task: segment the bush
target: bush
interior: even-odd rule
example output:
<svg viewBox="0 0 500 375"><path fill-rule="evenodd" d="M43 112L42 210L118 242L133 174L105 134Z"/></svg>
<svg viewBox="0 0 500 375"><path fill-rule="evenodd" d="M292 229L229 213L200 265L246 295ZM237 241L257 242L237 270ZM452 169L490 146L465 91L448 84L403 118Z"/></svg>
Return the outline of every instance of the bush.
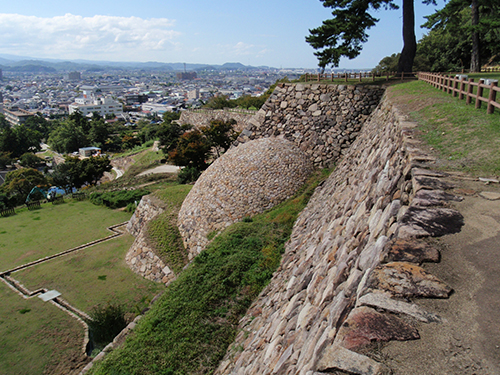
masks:
<svg viewBox="0 0 500 375"><path fill-rule="evenodd" d="M101 306L99 305L93 308L89 315L91 319L86 321L89 327L92 341L98 346L104 346L113 340L127 325L125 317L125 310L122 305L110 304L106 306Z"/></svg>
<svg viewBox="0 0 500 375"><path fill-rule="evenodd" d="M89 198L92 203L96 205L104 205L112 209L124 207L132 203L139 202L142 196L149 194L150 192L146 190L141 189L139 190L124 190L112 192L95 192L90 194Z"/></svg>
<svg viewBox="0 0 500 375"><path fill-rule="evenodd" d="M197 168L193 167L186 167L179 171L177 178L177 182L180 184L187 184L193 182L197 180L201 173Z"/></svg>

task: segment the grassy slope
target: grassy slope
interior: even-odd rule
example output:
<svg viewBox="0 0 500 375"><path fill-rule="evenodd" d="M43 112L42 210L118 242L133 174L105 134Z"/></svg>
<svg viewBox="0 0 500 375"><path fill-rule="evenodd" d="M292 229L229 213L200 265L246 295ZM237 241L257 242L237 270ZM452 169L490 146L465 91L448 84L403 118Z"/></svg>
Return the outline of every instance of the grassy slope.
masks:
<svg viewBox="0 0 500 375"><path fill-rule="evenodd" d="M177 275L188 262L187 256L177 225L177 216L183 201L191 189L193 185L173 185L156 191L155 195L168 204L163 213L151 221L148 225L147 232L149 237L155 245L154 246L157 254Z"/></svg>
<svg viewBox="0 0 500 375"><path fill-rule="evenodd" d="M127 221L132 217L130 213L110 210L106 208L96 206L86 200L79 202L72 202L59 205L43 204L41 209L30 211L25 210L13 216L7 217L0 217L0 270L3 271L28 262L39 259L111 234L106 228L112 225Z"/></svg>
<svg viewBox="0 0 500 375"><path fill-rule="evenodd" d="M75 320L55 306L36 297L28 300L24 299L7 287L4 283L0 281L0 375L30 375L43 373L44 368L58 361L64 360L68 361L80 357L83 340L83 327Z"/></svg>
<svg viewBox="0 0 500 375"><path fill-rule="evenodd" d="M500 109L491 115L486 114L486 106L480 109L475 109L473 105L466 105L464 100L460 100L423 82L415 81L394 86L390 88L390 97L405 110L409 112L412 120L418 122L421 138L439 154L443 168L470 173L477 176L500 175L500 154L498 150L500 146Z"/></svg>
<svg viewBox="0 0 500 375"><path fill-rule="evenodd" d="M296 197L263 214L254 217L253 221L236 223L219 235L212 243L179 277L139 323L135 332L122 347L112 353L102 362L96 364L90 373L97 374L193 374L212 373L237 333L237 323L253 300L267 283L280 262L280 258L296 217L305 206L319 181L326 177L326 173L317 173Z"/></svg>

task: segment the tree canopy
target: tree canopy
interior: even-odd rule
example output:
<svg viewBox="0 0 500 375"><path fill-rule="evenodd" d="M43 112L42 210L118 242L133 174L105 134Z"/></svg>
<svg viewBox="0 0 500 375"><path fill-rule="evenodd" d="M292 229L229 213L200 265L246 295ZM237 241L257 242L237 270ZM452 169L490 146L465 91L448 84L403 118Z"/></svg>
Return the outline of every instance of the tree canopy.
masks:
<svg viewBox="0 0 500 375"><path fill-rule="evenodd" d="M379 21L369 13L381 8L390 9L400 9L392 0L320 0L325 7L332 8L333 18L324 21L320 27L309 30L310 34L305 40L318 52L313 53L318 57L319 66L323 69L329 65L338 66L342 56L352 59L358 56L362 49L362 44L368 40L367 30L374 26ZM414 27L414 5L413 0L403 0L403 39L404 45L399 59L398 72L411 72L416 50L416 41ZM423 0L427 4L435 4L435 0Z"/></svg>

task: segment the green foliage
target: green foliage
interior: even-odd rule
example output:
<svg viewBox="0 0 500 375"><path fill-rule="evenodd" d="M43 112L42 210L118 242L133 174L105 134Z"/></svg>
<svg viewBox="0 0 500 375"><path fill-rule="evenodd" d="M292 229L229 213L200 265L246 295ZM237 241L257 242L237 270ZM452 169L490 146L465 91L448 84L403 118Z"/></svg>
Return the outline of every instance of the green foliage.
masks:
<svg viewBox="0 0 500 375"><path fill-rule="evenodd" d="M108 304L110 305L103 306L99 305L93 308L89 315L91 319L86 320L90 330L90 336L95 344L100 346L104 346L113 340L116 335L117 335L126 327L127 323L125 319L125 310L122 305L114 304Z"/></svg>
<svg viewBox="0 0 500 375"><path fill-rule="evenodd" d="M32 153L24 153L20 158L20 163L23 167L30 168L36 168L42 161L39 157Z"/></svg>
<svg viewBox="0 0 500 375"><path fill-rule="evenodd" d="M10 204L20 205L24 203L28 195L33 188L37 186L43 188L49 188L49 182L43 174L34 169L28 168L22 168L8 173L5 178L5 182L0 188L0 192L2 192L9 196Z"/></svg>
<svg viewBox="0 0 500 375"><path fill-rule="evenodd" d="M240 134L234 131L234 126L236 125L236 121L233 119L227 121L221 120L212 120L209 125L201 128L202 133L206 138L210 146L215 150L218 157L227 150L236 139L238 136Z"/></svg>
<svg viewBox="0 0 500 375"><path fill-rule="evenodd" d="M330 64L338 67L341 57L346 57L352 59L359 55L362 48L362 43L366 42L368 38L367 30L374 26L378 20L369 14L369 10L377 10L381 7L396 9L399 7L390 0L362 0L358 1L348 0L321 0L325 7L333 8L332 14L334 18L323 21L322 26L308 31L310 35L306 37L306 41L315 49L320 50L314 53L318 58L320 68L324 68Z"/></svg>
<svg viewBox="0 0 500 375"><path fill-rule="evenodd" d="M49 137L48 142L52 149L60 153L69 153L78 151L78 149L89 145L89 140L83 126L77 124L82 123L86 124L85 128L87 128L88 124L86 119L72 119L72 114L69 118L63 121L52 131Z"/></svg>
<svg viewBox="0 0 500 375"><path fill-rule="evenodd" d="M167 290L138 324L134 335L129 338L125 345L114 351L101 362L92 368L91 374L149 374L168 373L177 375L186 374L213 373L238 331L238 322L254 299L268 282L278 265L298 213L303 209L322 176L315 175L298 195L268 212L254 217L252 222L242 222L232 225L214 239L210 246L198 256L180 275L177 280L171 283Z"/></svg>
<svg viewBox="0 0 500 375"><path fill-rule="evenodd" d="M123 190L111 192L94 192L89 195L89 199L93 204L98 205L103 205L113 209L117 208L126 207L128 204L138 202L141 200L142 196L149 194L151 192L141 189L136 190Z"/></svg>
<svg viewBox="0 0 500 375"><path fill-rule="evenodd" d="M109 159L105 156L85 158L81 160L77 157L67 156L65 162L56 166L51 176L55 184L62 187L69 192L74 188L78 189L85 185L96 185L105 173L111 171L112 167Z"/></svg>
<svg viewBox="0 0 500 375"><path fill-rule="evenodd" d="M427 21L423 26L431 30L427 36L423 38L424 42L430 45L423 54L427 53L431 54L430 60L432 71L448 71L458 67L470 66L477 65L478 69L482 63L500 53L500 21L498 14L500 7L497 2L486 0L476 0L478 12L478 23L474 25L472 9L470 0L452 0L447 2L445 6L431 15L426 17ZM474 62L473 51L477 50L477 61ZM443 65L449 69L439 69L439 65ZM473 37L476 32L477 38ZM440 58L440 54L445 55Z"/></svg>
<svg viewBox="0 0 500 375"><path fill-rule="evenodd" d="M175 148L168 153L170 160L174 162L176 166L193 167L199 170L204 170L208 167L207 160L211 147L206 137L198 130L194 130L185 133L181 136L179 138Z"/></svg>
<svg viewBox="0 0 500 375"><path fill-rule="evenodd" d="M174 150L178 142L179 138L183 133L180 125L175 122L165 122L160 125L157 131L156 136L158 137L163 148L164 153L167 154L173 150Z"/></svg>
<svg viewBox="0 0 500 375"><path fill-rule="evenodd" d="M180 184L188 184L196 181L201 174L201 173L197 168L193 167L185 167L178 172L177 178L177 182Z"/></svg>
<svg viewBox="0 0 500 375"><path fill-rule="evenodd" d="M234 108L238 105L235 101L229 100L227 96L221 95L217 96L212 97L207 101L203 107L205 108L218 109L230 108Z"/></svg>
<svg viewBox="0 0 500 375"><path fill-rule="evenodd" d="M372 72L376 73L383 72L383 73L388 72L396 72L398 68L398 65L400 57L400 53L396 54L393 54L389 56L384 57L372 71Z"/></svg>

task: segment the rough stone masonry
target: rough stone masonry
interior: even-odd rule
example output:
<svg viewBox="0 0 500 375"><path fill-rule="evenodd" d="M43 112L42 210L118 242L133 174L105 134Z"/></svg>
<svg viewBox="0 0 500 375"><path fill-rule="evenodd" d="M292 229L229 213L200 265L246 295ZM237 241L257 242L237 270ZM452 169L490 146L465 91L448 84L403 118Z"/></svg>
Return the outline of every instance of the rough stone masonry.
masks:
<svg viewBox="0 0 500 375"><path fill-rule="evenodd" d="M286 374L317 375L335 372L370 375L390 373L389 368L358 352L376 341L418 339L419 333L411 324L412 319L439 325L440 317L408 301L413 297L446 298L452 290L420 267L420 262L440 259L436 249L429 249L417 239L459 231L464 219L458 212L441 206L448 200L460 198L444 192L449 187L440 182L439 175L427 169L430 158L420 153L413 143L412 124L406 121L388 101L383 100L328 180L316 190L308 205L298 218L280 266L272 280L240 322L240 332L215 374Z"/></svg>
<svg viewBox="0 0 500 375"><path fill-rule="evenodd" d="M244 129L237 140L237 144L265 137L282 137L294 143L309 156L314 165L322 167L330 167L337 161L340 156L345 154L359 133L362 126L369 116L377 106L384 92L384 88L376 86L332 85L318 84L282 84L277 87L271 96L253 118L249 120L249 125Z"/></svg>

